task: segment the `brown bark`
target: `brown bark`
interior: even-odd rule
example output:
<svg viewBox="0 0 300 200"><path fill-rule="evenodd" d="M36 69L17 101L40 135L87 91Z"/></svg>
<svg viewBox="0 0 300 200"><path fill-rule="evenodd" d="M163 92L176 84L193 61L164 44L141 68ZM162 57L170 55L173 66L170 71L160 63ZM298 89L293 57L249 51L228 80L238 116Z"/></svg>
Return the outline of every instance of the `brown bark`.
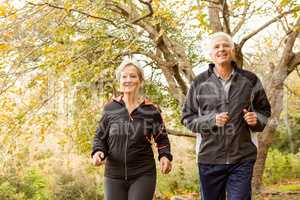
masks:
<svg viewBox="0 0 300 200"><path fill-rule="evenodd" d="M259 145L257 158L254 170L253 181L252 179L253 190L255 193L260 192L260 191L262 184L262 179L264 171L265 166L265 162L267 157L268 150L272 142L273 136L278 124L280 114L282 110L283 96L283 82L281 81L274 80L272 86L269 93L272 97L269 96L270 103L272 108L272 115L270 121L268 125L265 129L264 132L259 134L258 141L258 147Z"/></svg>
<svg viewBox="0 0 300 200"><path fill-rule="evenodd" d="M219 1L210 1L209 4L209 15L210 27L213 32L218 32L223 31L223 29L222 22L221 24L219 13L220 15L220 6Z"/></svg>
<svg viewBox="0 0 300 200"><path fill-rule="evenodd" d="M150 57L161 69L168 83L170 91L181 104L187 91L187 84L182 76L185 76L186 80L192 81L195 76L192 70L191 65L187 58L184 47L168 37L164 32L159 26L155 26L145 19L147 18L142 16L137 11L131 8L128 5L111 1L107 1L106 6L110 9L125 18L132 23L144 29L149 35L149 37L156 46L157 50L159 53ZM153 13L151 2L146 4L150 11L147 15L147 17L151 17L151 13ZM147 54L144 56L148 56Z"/></svg>
<svg viewBox="0 0 300 200"><path fill-rule="evenodd" d="M283 108L283 86L285 80L291 72L295 70L298 57L297 58L298 53L296 54L293 53L293 48L297 37L299 33L295 31L288 35L284 49L281 59L277 66L276 65L272 74L272 78L267 88L268 95L272 109L271 123L267 126L263 133L259 137L259 146L258 155L255 167L253 181L253 186L254 192L259 192L261 188L262 184L263 173L267 156L268 150L272 142L273 135L278 125L279 117L280 119L280 114ZM300 16L295 24L297 27L300 23Z"/></svg>

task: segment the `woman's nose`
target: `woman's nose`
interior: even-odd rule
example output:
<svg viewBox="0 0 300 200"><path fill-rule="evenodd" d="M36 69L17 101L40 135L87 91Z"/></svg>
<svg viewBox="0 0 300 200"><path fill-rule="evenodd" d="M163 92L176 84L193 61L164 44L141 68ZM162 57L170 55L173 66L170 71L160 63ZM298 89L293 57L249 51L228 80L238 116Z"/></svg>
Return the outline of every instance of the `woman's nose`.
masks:
<svg viewBox="0 0 300 200"><path fill-rule="evenodd" d="M131 82L131 78L128 76L127 78L126 76L125 82Z"/></svg>

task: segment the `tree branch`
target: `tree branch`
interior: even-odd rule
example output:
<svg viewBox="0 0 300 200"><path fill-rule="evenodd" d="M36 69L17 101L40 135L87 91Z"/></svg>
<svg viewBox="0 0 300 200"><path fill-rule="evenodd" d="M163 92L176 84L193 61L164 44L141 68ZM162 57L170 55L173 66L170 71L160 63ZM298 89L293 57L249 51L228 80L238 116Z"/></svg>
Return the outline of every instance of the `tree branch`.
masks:
<svg viewBox="0 0 300 200"><path fill-rule="evenodd" d="M215 32L223 31L223 27L220 20L219 13L219 8L217 8L216 9L215 4L219 5L220 4L214 1L209 1L209 16L210 26L214 33Z"/></svg>
<svg viewBox="0 0 300 200"><path fill-rule="evenodd" d="M240 20L234 28L231 34L232 36L236 34L240 29L245 22L246 20L247 13L250 7L250 5L248 1L249 0L245 0L245 6L244 10L242 14L242 18Z"/></svg>
<svg viewBox="0 0 300 200"><path fill-rule="evenodd" d="M248 40L255 35L270 25L275 22L279 19L288 14L299 11L300 9L300 8L295 9L291 10L290 10L282 13L274 18L270 20L257 29L255 30L251 33L244 37L239 44L239 48L241 49L246 42Z"/></svg>
<svg viewBox="0 0 300 200"><path fill-rule="evenodd" d="M295 68L298 76L300 79L300 73L298 67Z"/></svg>
<svg viewBox="0 0 300 200"><path fill-rule="evenodd" d="M72 13L72 12L81 14L91 18L102 20L108 22L114 26L117 27L119 26L112 21L112 20L102 17L96 16L80 10L75 9L71 8L73 9L67 9L63 7L55 5L48 3L33 3L28 1L26 2L30 5L37 6L43 6L47 5L46 6L58 9L67 11L68 12Z"/></svg>
<svg viewBox="0 0 300 200"><path fill-rule="evenodd" d="M284 87L292 94L296 96L300 97L300 93L299 93L295 90L291 89L287 84L284 84Z"/></svg>
<svg viewBox="0 0 300 200"><path fill-rule="evenodd" d="M297 66L300 65L300 52L296 52L298 53L294 54L294 56L291 62L291 64L290 64L292 69L296 69L299 76L300 78L300 74L298 69Z"/></svg>
<svg viewBox="0 0 300 200"><path fill-rule="evenodd" d="M190 132L186 132L180 131L169 129L167 128L166 130L168 134L176 136L192 137L195 138L196 136L194 133Z"/></svg>
<svg viewBox="0 0 300 200"><path fill-rule="evenodd" d="M292 65L292 63L294 60L296 55L293 52L293 48L295 44L296 39L299 33L295 30L288 34L288 36L286 42L286 44L283 51L282 57L280 62L280 66L284 66L288 68L287 69L288 74L292 72L293 71L295 66ZM299 16L295 24L294 23L294 28L298 27L300 24L300 16ZM293 64L296 65L297 63ZM298 59L298 57L295 58Z"/></svg>
<svg viewBox="0 0 300 200"><path fill-rule="evenodd" d="M141 2L141 3L146 5L148 7L149 11L150 12L146 15L137 19L133 20L132 23L135 24L140 21L148 17L152 16L154 12L153 11L152 4L151 6L152 0L145 1L141 0L138 1Z"/></svg>
<svg viewBox="0 0 300 200"><path fill-rule="evenodd" d="M223 23L225 27L225 32L231 35L230 22L229 14L228 5L226 0L221 0L223 1L222 4L223 4L222 7Z"/></svg>

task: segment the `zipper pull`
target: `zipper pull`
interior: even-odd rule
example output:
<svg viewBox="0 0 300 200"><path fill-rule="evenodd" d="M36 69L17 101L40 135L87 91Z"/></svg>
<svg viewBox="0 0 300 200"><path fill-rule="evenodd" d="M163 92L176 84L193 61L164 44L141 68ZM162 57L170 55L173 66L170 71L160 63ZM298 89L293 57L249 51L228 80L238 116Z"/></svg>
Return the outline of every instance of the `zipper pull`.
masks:
<svg viewBox="0 0 300 200"><path fill-rule="evenodd" d="M133 121L133 119L131 115L129 115L130 121Z"/></svg>

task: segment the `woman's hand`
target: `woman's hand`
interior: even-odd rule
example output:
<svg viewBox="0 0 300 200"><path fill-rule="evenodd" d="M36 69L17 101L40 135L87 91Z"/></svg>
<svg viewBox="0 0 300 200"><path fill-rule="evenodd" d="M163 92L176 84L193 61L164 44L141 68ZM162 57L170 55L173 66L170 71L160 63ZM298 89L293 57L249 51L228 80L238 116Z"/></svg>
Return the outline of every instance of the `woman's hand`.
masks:
<svg viewBox="0 0 300 200"><path fill-rule="evenodd" d="M95 166L99 166L103 164L105 162L104 159L104 153L101 151L97 151L93 156L93 163Z"/></svg>
<svg viewBox="0 0 300 200"><path fill-rule="evenodd" d="M172 167L171 163L168 158L164 157L161 157L160 160L160 169L162 174L167 174L171 171Z"/></svg>

